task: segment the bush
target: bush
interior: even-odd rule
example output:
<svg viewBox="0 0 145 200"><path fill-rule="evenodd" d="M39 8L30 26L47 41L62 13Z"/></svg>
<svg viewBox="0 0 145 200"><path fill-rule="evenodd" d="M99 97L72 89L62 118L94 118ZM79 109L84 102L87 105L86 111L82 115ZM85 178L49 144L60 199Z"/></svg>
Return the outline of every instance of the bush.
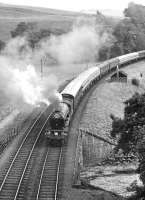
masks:
<svg viewBox="0 0 145 200"><path fill-rule="evenodd" d="M139 84L139 80L135 78L132 78L132 81L131 81L133 85L137 86L138 88Z"/></svg>

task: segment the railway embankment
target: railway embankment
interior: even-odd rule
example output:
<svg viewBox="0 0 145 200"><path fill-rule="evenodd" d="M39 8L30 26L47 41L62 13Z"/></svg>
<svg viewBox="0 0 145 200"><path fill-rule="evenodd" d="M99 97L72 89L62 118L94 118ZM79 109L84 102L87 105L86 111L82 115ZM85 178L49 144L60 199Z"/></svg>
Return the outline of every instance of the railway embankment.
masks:
<svg viewBox="0 0 145 200"><path fill-rule="evenodd" d="M17 149L17 147L21 142L22 138L24 137L26 132L28 128L36 118L38 114L41 110L42 109L38 108L37 111L27 114L29 113L19 113L15 116L16 115L12 116L8 116L8 118L10 117L11 118L7 120L7 118L6 118L0 123L1 125L1 130L0 128L1 133L0 138L0 173L2 172L5 167L6 163L11 159L11 156L16 153Z"/></svg>
<svg viewBox="0 0 145 200"><path fill-rule="evenodd" d="M83 199L83 200L94 199L105 199L116 200L120 199L119 195L106 191L102 189L98 189L98 187L92 186L89 183L85 177L85 182L83 176L83 182L80 178L80 173L84 167L84 156L82 156L83 149L81 132L80 129L81 128L80 123L83 118L85 112L88 104L88 100L92 97L93 91L100 87L104 82L105 79L103 79L95 86L89 90L89 91L83 99L76 112L72 122L71 125L69 133L68 141L65 159L64 177L62 193L62 199L74 200L74 199L78 200ZM77 140L78 138L78 142L76 142ZM73 185L74 187L71 186Z"/></svg>
<svg viewBox="0 0 145 200"><path fill-rule="evenodd" d="M145 61L140 62L128 66L123 69L128 75L128 82L110 82L106 81L103 83L93 91L83 112L79 126L79 129L83 130L81 135L83 135L81 144L82 154L82 158L83 162L80 175L80 179L84 179L88 181L92 185L96 187L100 190L108 191L112 193L117 194L123 198L131 195L134 193L133 186L136 184L142 184L139 179L139 176L136 171L138 165L137 160L131 161L133 160L129 157L125 159L120 157L116 159L113 152L114 146L110 143L114 142L110 136L110 133L112 125L110 114L113 114L118 117L122 119L124 112L124 106L123 102L132 96L135 92L144 93L145 91L145 68L144 70ZM140 75L141 72L143 75L142 79L140 79L140 86L132 85L131 80L134 77L138 79ZM96 134L98 138L92 136ZM100 139L104 137L104 140Z"/></svg>
<svg viewBox="0 0 145 200"><path fill-rule="evenodd" d="M1 166L1 161L1 159L3 163L6 162L8 155L10 155L11 154L7 152L11 152L15 151L16 148L12 148L13 146L18 146L15 144L21 142L21 138L25 136L25 133L30 126L31 126L33 122L39 114L46 106L42 104L40 107L36 107L35 109L32 108L24 110L24 109L20 111L21 110L17 109L17 106L9 102L6 104L7 100L2 97L1 96L0 107L0 159L1 157L0 164ZM68 80L61 83L59 90L61 91L70 80Z"/></svg>

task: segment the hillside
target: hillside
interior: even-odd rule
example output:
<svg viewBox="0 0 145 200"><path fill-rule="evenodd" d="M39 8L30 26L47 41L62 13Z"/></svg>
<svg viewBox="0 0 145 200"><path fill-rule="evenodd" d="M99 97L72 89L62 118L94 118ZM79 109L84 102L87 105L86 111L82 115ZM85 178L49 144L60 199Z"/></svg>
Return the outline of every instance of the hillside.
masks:
<svg viewBox="0 0 145 200"><path fill-rule="evenodd" d="M14 17L24 17L37 16L38 18L38 14L41 16L58 15L67 16L69 17L70 16L74 16L74 17L79 15L83 15L81 13L77 12L69 11L54 9L39 7L22 6L15 5L11 5L0 3L0 17L6 17L4 16L9 17L7 16Z"/></svg>
<svg viewBox="0 0 145 200"><path fill-rule="evenodd" d="M10 37L10 31L14 29L18 23L23 21L30 22L36 22L38 27L39 28L43 28L47 29L48 28L53 30L56 29L62 30L62 32L65 32L69 30L73 22L76 17L84 15L78 12L65 11L61 10L51 9L45 8L41 8L22 6L14 6L3 4L0 3L0 30L1 28L0 35L0 40L7 41Z"/></svg>

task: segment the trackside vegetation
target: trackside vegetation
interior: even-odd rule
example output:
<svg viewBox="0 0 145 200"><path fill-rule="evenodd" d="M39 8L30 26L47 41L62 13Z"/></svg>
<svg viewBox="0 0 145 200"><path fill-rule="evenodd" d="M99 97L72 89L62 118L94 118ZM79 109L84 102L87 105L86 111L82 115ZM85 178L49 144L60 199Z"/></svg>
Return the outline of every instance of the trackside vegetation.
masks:
<svg viewBox="0 0 145 200"><path fill-rule="evenodd" d="M99 34L99 36L103 36L105 32L105 34L108 39L104 45L100 47L98 55L96 59L101 61L118 56L129 53L137 51L144 50L145 48L145 6L133 3L129 3L128 7L124 11L124 18L115 18L103 15L101 12L97 11L97 13L90 18L93 22L95 17L96 34ZM52 35L60 35L65 33L72 29L73 24L74 20L73 19L66 30L59 27L64 25L61 21L58 28L58 24L53 30L48 24L48 26L43 26L39 27L39 24L37 20L28 21L24 19L24 20L18 23L13 29L9 31L12 39L18 36L23 36L27 37L30 46L33 50L39 42L39 41L47 37L48 39ZM0 50L2 50L7 42L0 40Z"/></svg>
<svg viewBox="0 0 145 200"><path fill-rule="evenodd" d="M144 187L142 188L136 188L137 190L135 195L130 199L140 199L140 198L145 196L145 97L145 93L143 94L135 93L131 98L124 102L125 106L124 113L124 118L122 119L118 118L113 115L109 116L113 119L112 126L111 135L112 137L117 139L117 146L115 150L116 150L117 153L121 148L123 154L126 155L131 153L134 155L134 159L137 159L139 162L139 166L137 170L140 175L140 179L141 179L144 185Z"/></svg>

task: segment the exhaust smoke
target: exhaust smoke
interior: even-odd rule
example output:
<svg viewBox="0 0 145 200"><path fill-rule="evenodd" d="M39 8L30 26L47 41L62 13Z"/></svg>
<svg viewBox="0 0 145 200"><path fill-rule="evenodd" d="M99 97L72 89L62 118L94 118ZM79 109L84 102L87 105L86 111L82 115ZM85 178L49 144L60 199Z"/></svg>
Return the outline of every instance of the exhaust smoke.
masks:
<svg viewBox="0 0 145 200"><path fill-rule="evenodd" d="M1 83L0 86L0 90L3 95L7 99L12 103L17 106L17 108L21 110L26 109L27 106L29 109L40 105L40 103L44 103L47 105L49 105L53 99L58 99L57 95L57 90L58 86L57 79L55 75L51 74L46 78L41 79L37 72L36 71L34 66L32 65L28 65L25 63L21 61L17 60L13 60L10 58L4 56L0 56L0 61L1 65L0 70L0 79ZM50 96L52 97L48 99L49 95Z"/></svg>
<svg viewBox="0 0 145 200"><path fill-rule="evenodd" d="M52 102L56 101L60 101L62 97L57 91L58 87L58 79L60 78L55 76L57 75L51 73L51 67L47 66L50 70L50 74L46 76L41 79L39 74L36 71L35 65L31 63L36 63L40 65L40 61L43 56L50 58L52 58L57 61L59 70L60 70L59 65L68 64L82 63L86 63L93 62L97 60L98 54L100 47L106 43L112 43L112 40L107 39L112 37L107 33L100 35L98 29L97 31L94 23L87 22L79 20L77 23L75 23L71 31L65 34L58 36L52 35L44 40L40 41L36 49L31 49L28 42L27 37L17 37L9 41L5 48L0 56L0 78L1 82L0 87L0 91L11 101L20 109L27 107L32 107L39 106L41 102L48 105ZM74 70L69 68L65 68L66 73Z"/></svg>

